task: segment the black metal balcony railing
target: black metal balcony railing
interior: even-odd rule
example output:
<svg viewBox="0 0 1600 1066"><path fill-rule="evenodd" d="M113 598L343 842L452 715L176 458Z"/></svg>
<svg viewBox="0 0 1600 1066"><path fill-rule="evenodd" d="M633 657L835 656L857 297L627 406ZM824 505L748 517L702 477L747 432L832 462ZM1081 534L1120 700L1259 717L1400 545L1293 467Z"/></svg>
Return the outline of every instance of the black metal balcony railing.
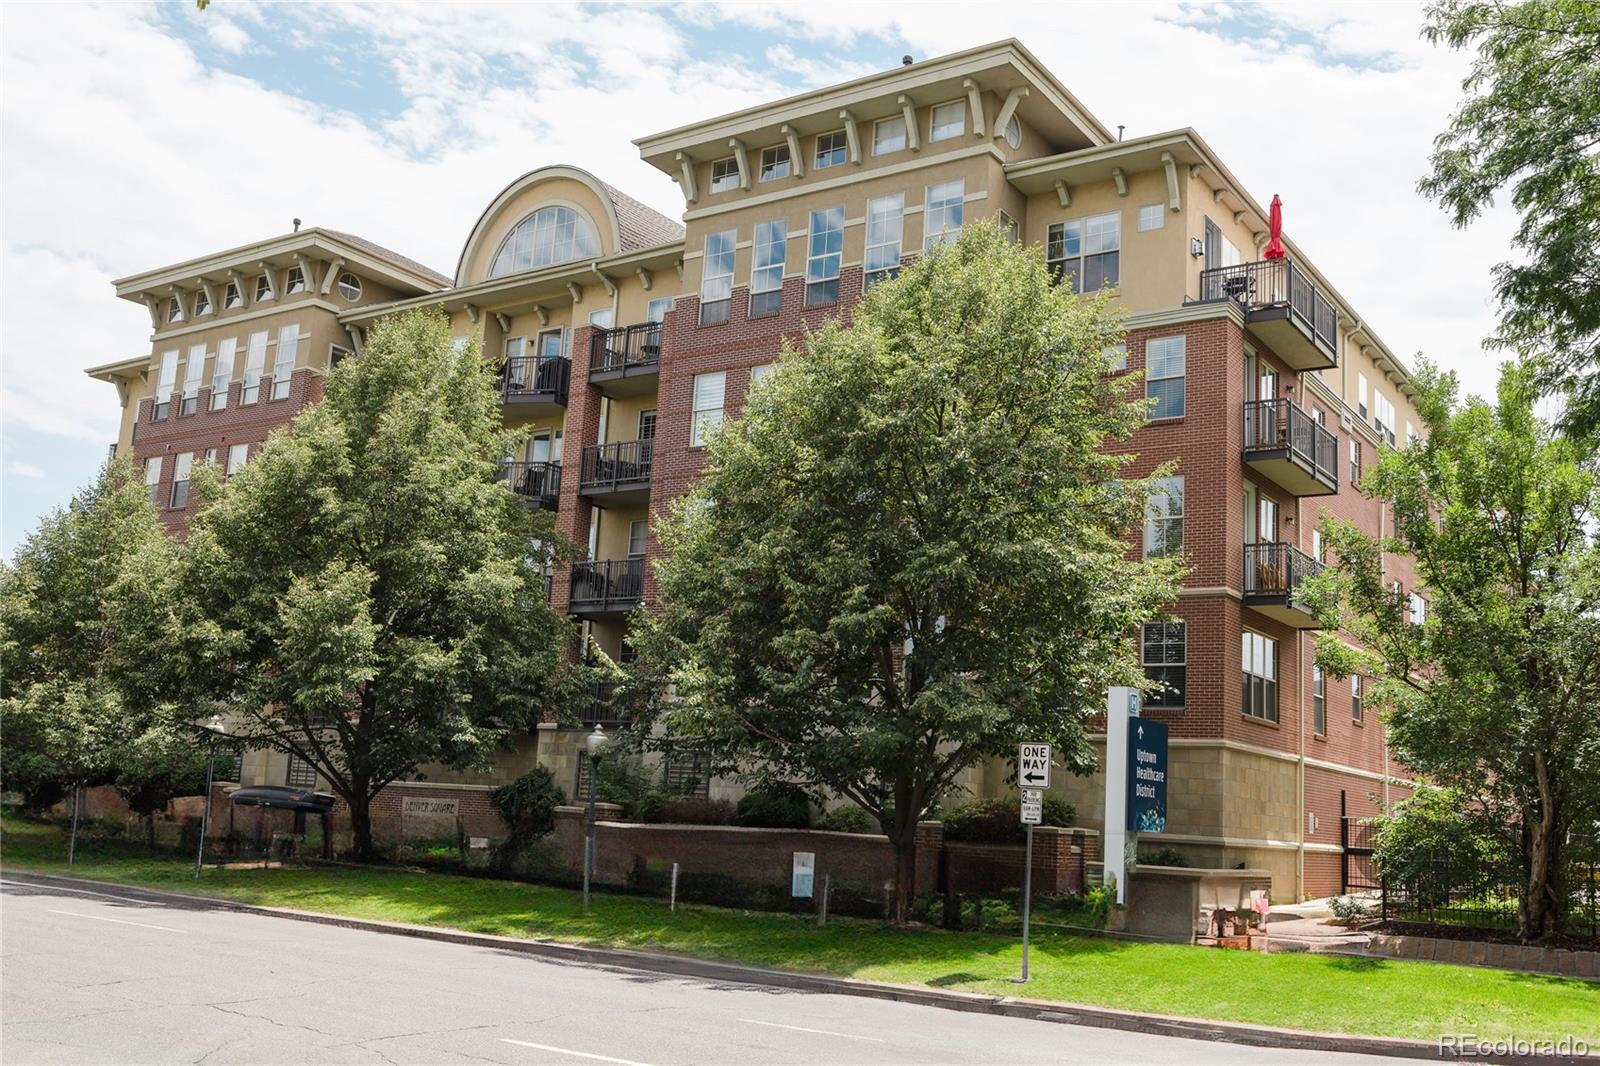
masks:
<svg viewBox="0 0 1600 1066"><path fill-rule="evenodd" d="M554 402L565 403L568 396L570 376L570 362L565 356L516 356L505 360L499 371L499 383L504 400L538 400L547 398Z"/></svg>
<svg viewBox="0 0 1600 1066"><path fill-rule="evenodd" d="M572 565L570 575L569 609L575 611L600 612L629 610L638 605L642 596L644 577L644 558L628 558L624 559L580 561Z"/></svg>
<svg viewBox="0 0 1600 1066"><path fill-rule="evenodd" d="M590 374L635 370L655 366L659 363L662 325L656 321L596 332L591 335L591 347Z"/></svg>
<svg viewBox="0 0 1600 1066"><path fill-rule="evenodd" d="M609 729L625 728L631 720L626 708L617 706L616 694L617 684L609 682L595 684L592 697L584 713L583 724L586 728L592 728L597 724Z"/></svg>
<svg viewBox="0 0 1600 1066"><path fill-rule="evenodd" d="M1245 453L1287 450L1295 461L1330 486L1338 485L1338 455L1337 438L1312 418L1309 413L1286 397L1267 400L1247 401L1244 406L1244 449Z"/></svg>
<svg viewBox="0 0 1600 1066"><path fill-rule="evenodd" d="M581 455L579 491L604 491L647 486L651 476L653 440L639 440L601 445L585 446Z"/></svg>
<svg viewBox="0 0 1600 1066"><path fill-rule="evenodd" d="M553 509L559 496L561 479L561 463L548 461L530 462L506 460L502 463L500 475L513 493L539 504Z"/></svg>
<svg viewBox="0 0 1600 1066"><path fill-rule="evenodd" d="M1337 353L1338 310L1307 273L1287 258L1246 263L1202 270L1199 295L1202 301L1232 299L1249 311L1275 307L1286 307L1304 330L1332 353Z"/></svg>
<svg viewBox="0 0 1600 1066"><path fill-rule="evenodd" d="M1297 548L1283 542L1264 542L1244 545L1244 592L1247 597L1262 597L1291 599L1303 581L1321 572L1323 565Z"/></svg>

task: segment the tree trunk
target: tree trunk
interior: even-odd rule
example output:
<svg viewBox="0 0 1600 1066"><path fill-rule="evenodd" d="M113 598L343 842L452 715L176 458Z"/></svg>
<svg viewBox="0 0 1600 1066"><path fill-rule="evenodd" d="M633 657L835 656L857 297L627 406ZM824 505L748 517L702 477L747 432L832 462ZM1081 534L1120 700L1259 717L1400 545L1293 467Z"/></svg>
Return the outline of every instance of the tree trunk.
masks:
<svg viewBox="0 0 1600 1066"><path fill-rule="evenodd" d="M373 840L371 817L370 798L364 786L357 785L347 799L350 807L350 814L353 833L353 858L358 862L371 862L377 858Z"/></svg>
<svg viewBox="0 0 1600 1066"><path fill-rule="evenodd" d="M909 826L902 826L896 817L896 834L893 843L895 850L895 877L891 921L897 925L904 925L908 921L915 888L916 848L916 823L913 819Z"/></svg>
<svg viewBox="0 0 1600 1066"><path fill-rule="evenodd" d="M154 851L156 848L156 831L154 817L154 812L150 812L145 815L145 819L147 834L147 843L149 850Z"/></svg>
<svg viewBox="0 0 1600 1066"><path fill-rule="evenodd" d="M1527 878L1518 914L1518 935L1525 943L1551 938L1559 932L1559 901L1556 880L1560 865L1560 841L1552 818L1535 818L1526 822L1525 838Z"/></svg>

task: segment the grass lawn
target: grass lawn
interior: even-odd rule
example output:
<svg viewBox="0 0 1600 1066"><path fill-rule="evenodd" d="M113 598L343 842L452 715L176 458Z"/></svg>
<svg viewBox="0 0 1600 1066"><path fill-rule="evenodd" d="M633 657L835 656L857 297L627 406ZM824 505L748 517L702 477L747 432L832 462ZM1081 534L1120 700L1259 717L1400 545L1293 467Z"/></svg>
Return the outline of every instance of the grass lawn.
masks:
<svg viewBox="0 0 1600 1066"><path fill-rule="evenodd" d="M671 913L661 901L600 894L586 916L578 893L569 890L484 879L381 869L208 870L196 883L192 864L170 855L150 856L136 842L82 849L73 872L86 877L220 897L251 903L534 938L640 949L851 977L1306 1029L1435 1040L1442 1033L1469 1032L1486 1039L1576 1036L1600 1044L1600 982L1427 963L1300 954L1260 954L1041 933L1033 940L1032 981L1025 989L1010 983L1020 966L1020 943L1013 937L918 928L897 929L866 920L836 920L823 929L803 918L692 905ZM56 827L7 816L1 857L7 867L66 873L64 834Z"/></svg>

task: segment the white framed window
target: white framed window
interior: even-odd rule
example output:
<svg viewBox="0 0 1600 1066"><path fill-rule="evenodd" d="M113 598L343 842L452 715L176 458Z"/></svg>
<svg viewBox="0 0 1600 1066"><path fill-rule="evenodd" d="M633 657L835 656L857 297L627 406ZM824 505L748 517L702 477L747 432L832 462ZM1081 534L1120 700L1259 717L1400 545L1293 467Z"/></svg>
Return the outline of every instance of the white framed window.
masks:
<svg viewBox="0 0 1600 1066"><path fill-rule="evenodd" d="M267 331L259 331L250 334L247 343L245 368L243 372L240 405L254 404L259 398L260 383L264 370L267 344L269 335Z"/></svg>
<svg viewBox="0 0 1600 1066"><path fill-rule="evenodd" d="M1407 419L1405 423L1405 436L1406 446L1409 447L1419 438L1414 424L1411 420Z"/></svg>
<svg viewBox="0 0 1600 1066"><path fill-rule="evenodd" d="M245 465L248 460L248 444L234 444L229 446L227 454L225 473L231 475L235 473Z"/></svg>
<svg viewBox="0 0 1600 1066"><path fill-rule="evenodd" d="M1351 714L1353 722L1364 722L1364 696L1365 680L1362 675L1356 674L1351 676Z"/></svg>
<svg viewBox="0 0 1600 1066"><path fill-rule="evenodd" d="M1409 619L1412 625L1424 625L1426 618L1426 601L1414 591L1408 593Z"/></svg>
<svg viewBox="0 0 1600 1066"><path fill-rule="evenodd" d="M303 269L298 266L288 268L285 283L285 294L290 295L307 292L307 285Z"/></svg>
<svg viewBox="0 0 1600 1066"><path fill-rule="evenodd" d="M1144 542L1144 555L1151 558L1182 553L1184 546L1184 522L1185 498L1184 476L1178 475L1161 479L1154 485L1147 502Z"/></svg>
<svg viewBox="0 0 1600 1066"><path fill-rule="evenodd" d="M965 133L967 105L963 100L934 105L930 112L930 123L929 142L935 142L957 137Z"/></svg>
<svg viewBox="0 0 1600 1066"><path fill-rule="evenodd" d="M1137 222L1137 229L1141 232L1155 230L1163 228L1166 215L1165 204L1154 204L1141 206L1138 211Z"/></svg>
<svg viewBox="0 0 1600 1066"><path fill-rule="evenodd" d="M1020 240L1020 230L1014 218L1009 213L1002 209L996 209L995 221L1008 243L1017 244Z"/></svg>
<svg viewBox="0 0 1600 1066"><path fill-rule="evenodd" d="M157 382L152 420L166 419L170 411L170 401L176 385L177 363L179 352L175 349L162 353Z"/></svg>
<svg viewBox="0 0 1600 1066"><path fill-rule="evenodd" d="M1074 292L1090 292L1117 285L1120 277L1120 213L1114 212L1051 224L1047 229L1046 252L1047 265L1059 280L1066 283L1069 278Z"/></svg>
<svg viewBox="0 0 1600 1066"><path fill-rule="evenodd" d="M159 505L159 485L162 475L164 457L159 455L145 459L145 481L152 505Z"/></svg>
<svg viewBox="0 0 1600 1066"><path fill-rule="evenodd" d="M665 314L673 308L674 302L673 297L660 297L649 300L647 306L646 321L652 323L663 323Z"/></svg>
<svg viewBox="0 0 1600 1066"><path fill-rule="evenodd" d="M275 294L273 290L270 274L264 273L256 279L254 299L258 302L264 300L270 300L274 298Z"/></svg>
<svg viewBox="0 0 1600 1066"><path fill-rule="evenodd" d="M280 399L288 397L297 355L300 326L296 323L281 327L279 331L273 369L272 399Z"/></svg>
<svg viewBox="0 0 1600 1066"><path fill-rule="evenodd" d="M507 362L524 357L526 350L526 338L521 336L504 338L503 352L504 358Z"/></svg>
<svg viewBox="0 0 1600 1066"><path fill-rule="evenodd" d="M598 238L594 227L587 217L572 208L560 205L549 205L536 210L521 220L501 242L486 277L492 278L577 260L593 258L600 254Z"/></svg>
<svg viewBox="0 0 1600 1066"><path fill-rule="evenodd" d="M776 368L776 363L757 364L750 368L750 388L753 389L769 376Z"/></svg>
<svg viewBox="0 0 1600 1066"><path fill-rule="evenodd" d="M841 129L817 135L813 168L819 170L841 165L848 160L848 142L845 130Z"/></svg>
<svg viewBox="0 0 1600 1066"><path fill-rule="evenodd" d="M737 231L732 229L707 234L703 260L699 315L701 326L729 321L730 314Z"/></svg>
<svg viewBox="0 0 1600 1066"><path fill-rule="evenodd" d="M198 394L202 379L206 352L206 345L202 343L190 346L186 360L180 414L185 415L193 414L197 411Z"/></svg>
<svg viewBox="0 0 1600 1066"><path fill-rule="evenodd" d="M721 371L696 375L693 380L692 417L690 447L703 447L709 437L722 422L724 413L726 373Z"/></svg>
<svg viewBox="0 0 1600 1066"><path fill-rule="evenodd" d="M196 317L202 316L210 313L212 309L209 296L203 287L196 290L194 298L194 312Z"/></svg>
<svg viewBox="0 0 1600 1066"><path fill-rule="evenodd" d="M535 354L544 358L558 358L564 353L566 332L563 327L558 327L540 331L537 337Z"/></svg>
<svg viewBox="0 0 1600 1066"><path fill-rule="evenodd" d="M226 408L236 358L237 338L226 338L218 341L217 351L213 369L209 406L212 411L222 410Z"/></svg>
<svg viewBox="0 0 1600 1066"><path fill-rule="evenodd" d="M838 301L839 280L841 266L844 219L843 205L835 207L811 211L810 217L805 298L805 307L826 305Z"/></svg>
<svg viewBox="0 0 1600 1066"><path fill-rule="evenodd" d="M1247 716L1270 722L1278 722L1276 665L1277 661L1277 641L1247 630L1242 633L1242 713Z"/></svg>
<svg viewBox="0 0 1600 1066"><path fill-rule="evenodd" d="M634 520L629 523L628 556L631 560L644 557L647 546L648 526L646 520Z"/></svg>
<svg viewBox="0 0 1600 1066"><path fill-rule="evenodd" d="M294 753L289 753L284 785L291 788L314 789L317 783L317 773L313 764Z"/></svg>
<svg viewBox="0 0 1600 1066"><path fill-rule="evenodd" d="M1142 629L1141 660L1146 679L1162 684L1162 690L1144 697L1144 706L1153 709L1178 709L1184 707L1186 688L1186 622L1178 620L1146 624Z"/></svg>
<svg viewBox="0 0 1600 1066"><path fill-rule="evenodd" d="M1004 138L1008 146L1014 150L1019 149L1021 144L1021 128L1019 120L1014 114L1006 125L1004 132Z"/></svg>
<svg viewBox="0 0 1600 1066"><path fill-rule="evenodd" d="M1362 477L1362 469L1363 451L1359 439L1352 435L1349 444L1349 457L1350 479L1351 484L1359 488Z"/></svg>
<svg viewBox="0 0 1600 1066"><path fill-rule="evenodd" d="M734 190L740 188L740 174L736 156L713 161L711 168L711 175L710 192L719 193Z"/></svg>
<svg viewBox="0 0 1600 1066"><path fill-rule="evenodd" d="M904 214L904 193L875 198L868 201L867 209L864 266L864 288L870 288L874 283L898 276L901 262Z"/></svg>
<svg viewBox="0 0 1600 1066"><path fill-rule="evenodd" d="M354 301L360 298L362 291L362 285L360 279L352 273L347 271L340 274L337 283L337 287L340 294L346 301Z"/></svg>
<svg viewBox="0 0 1600 1066"><path fill-rule="evenodd" d="M905 121L902 115L879 120L874 123L872 153L876 156L904 150L907 142Z"/></svg>
<svg viewBox="0 0 1600 1066"><path fill-rule="evenodd" d="M759 175L759 180L763 182L781 179L789 176L792 171L792 162L789 148L786 143L765 148L762 152Z"/></svg>
<svg viewBox="0 0 1600 1066"><path fill-rule="evenodd" d="M1324 674L1320 666L1313 665L1312 683L1313 705L1313 734L1320 736L1326 735L1326 686Z"/></svg>
<svg viewBox="0 0 1600 1066"><path fill-rule="evenodd" d="M1319 528L1313 528L1312 533L1312 554L1313 558L1322 563L1326 563L1326 548L1322 532Z"/></svg>
<svg viewBox="0 0 1600 1066"><path fill-rule="evenodd" d="M962 227L963 219L965 186L963 178L927 186L924 216L925 247L931 249L941 244Z"/></svg>
<svg viewBox="0 0 1600 1066"><path fill-rule="evenodd" d="M782 282L786 256L787 234L787 219L777 219L756 224L753 244L749 290L750 300L749 317L755 317L776 314L781 308Z"/></svg>
<svg viewBox="0 0 1600 1066"><path fill-rule="evenodd" d="M1152 420L1183 417L1186 405L1186 336L1179 335L1170 337L1152 338L1146 342L1146 395L1155 401L1149 414Z"/></svg>
<svg viewBox="0 0 1600 1066"><path fill-rule="evenodd" d="M1110 370L1114 372L1122 372L1127 370L1128 364L1127 344L1120 342L1107 348L1107 354Z"/></svg>
<svg viewBox="0 0 1600 1066"><path fill-rule="evenodd" d="M189 482L194 456L193 452L178 453L175 460L173 480L170 492L169 506L174 509L181 509L187 506L189 495Z"/></svg>
<svg viewBox="0 0 1600 1066"><path fill-rule="evenodd" d="M224 309L237 309L243 307L243 298L237 282L231 280L225 288L224 299Z"/></svg>
<svg viewBox="0 0 1600 1066"><path fill-rule="evenodd" d="M182 302L175 296L169 299L166 320L169 323L177 322L183 320L183 311Z"/></svg>
<svg viewBox="0 0 1600 1066"><path fill-rule="evenodd" d="M603 308L590 312L588 322L592 327L603 330L609 330L614 328L614 308Z"/></svg>
<svg viewBox="0 0 1600 1066"><path fill-rule="evenodd" d="M1368 417L1369 409L1369 386L1366 374L1358 372L1358 397L1357 410L1360 417L1364 420Z"/></svg>
<svg viewBox="0 0 1600 1066"><path fill-rule="evenodd" d="M1380 436L1392 447L1396 444L1396 414L1392 401L1380 391L1373 389L1373 424Z"/></svg>

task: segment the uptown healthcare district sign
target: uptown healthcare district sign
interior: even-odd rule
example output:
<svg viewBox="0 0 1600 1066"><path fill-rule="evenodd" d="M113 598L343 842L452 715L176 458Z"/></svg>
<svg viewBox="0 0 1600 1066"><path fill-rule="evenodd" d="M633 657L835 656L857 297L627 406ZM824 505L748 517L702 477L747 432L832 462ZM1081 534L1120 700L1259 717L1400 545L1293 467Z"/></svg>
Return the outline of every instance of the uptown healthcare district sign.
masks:
<svg viewBox="0 0 1600 1066"><path fill-rule="evenodd" d="M1140 718L1130 718L1128 722L1128 744L1126 828L1141 833L1160 833L1164 830L1167 814L1168 731L1166 723Z"/></svg>

